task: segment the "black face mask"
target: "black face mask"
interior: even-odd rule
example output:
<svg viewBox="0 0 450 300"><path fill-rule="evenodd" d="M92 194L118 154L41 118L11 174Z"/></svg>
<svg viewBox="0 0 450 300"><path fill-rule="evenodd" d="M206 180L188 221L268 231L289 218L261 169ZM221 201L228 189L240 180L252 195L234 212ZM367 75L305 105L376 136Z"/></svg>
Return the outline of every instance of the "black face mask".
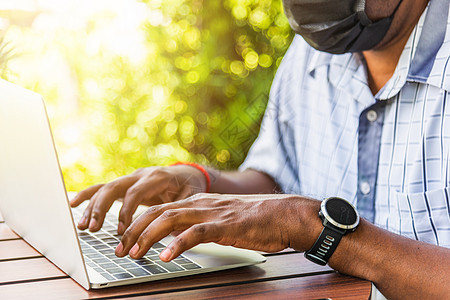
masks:
<svg viewBox="0 0 450 300"><path fill-rule="evenodd" d="M310 45L318 50L336 54L340 54L348 52L358 52L371 49L377 45L385 36L392 22L393 17L399 6L402 0L398 4L393 13L388 17L373 22L369 19L364 11L366 0L283 0L284 8L290 24L293 30L304 38Z"/></svg>

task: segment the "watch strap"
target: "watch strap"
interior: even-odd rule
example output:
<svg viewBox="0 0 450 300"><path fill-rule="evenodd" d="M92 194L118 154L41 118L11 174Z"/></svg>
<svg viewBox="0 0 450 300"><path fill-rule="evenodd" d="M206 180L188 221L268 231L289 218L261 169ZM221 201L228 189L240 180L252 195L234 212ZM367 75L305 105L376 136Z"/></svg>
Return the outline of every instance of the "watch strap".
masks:
<svg viewBox="0 0 450 300"><path fill-rule="evenodd" d="M304 253L304 256L311 261L320 265L326 265L329 259L334 252L341 239L343 234L336 231L326 226L325 226L312 248Z"/></svg>

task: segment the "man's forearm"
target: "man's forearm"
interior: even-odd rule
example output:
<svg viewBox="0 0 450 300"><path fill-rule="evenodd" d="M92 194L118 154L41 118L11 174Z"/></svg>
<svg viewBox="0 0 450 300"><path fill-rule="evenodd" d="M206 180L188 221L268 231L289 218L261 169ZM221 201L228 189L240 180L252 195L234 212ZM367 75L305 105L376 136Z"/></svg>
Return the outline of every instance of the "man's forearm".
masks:
<svg viewBox="0 0 450 300"><path fill-rule="evenodd" d="M238 194L260 194L264 193L267 194L281 192L273 179L265 173L250 169L243 171L223 171L207 168L211 181L211 185L210 192L215 193Z"/></svg>
<svg viewBox="0 0 450 300"><path fill-rule="evenodd" d="M450 287L448 280L450 273L448 266L450 259L450 250L445 248L413 240L381 229L365 220L361 220L361 224L355 232L345 235L329 261L329 265L339 272L373 281L383 294L390 299L446 299L450 293ZM211 192L215 193L238 194L251 194L280 192L277 185L273 179L264 173L253 170L237 171L220 171L208 169L211 179ZM298 248L304 251L303 247L310 249L324 227L317 216L318 204L298 211L299 219L292 220L293 228L301 226L293 231L302 233L302 237L309 236L310 245L303 244ZM297 248L294 242L291 248ZM299 220L306 220L299 225Z"/></svg>
<svg viewBox="0 0 450 300"><path fill-rule="evenodd" d="M378 289L389 299L448 299L450 294L450 286L449 282L450 274L449 264L450 260L450 250L446 248L424 243L394 234L379 228L363 220L355 232L344 236L336 251L332 256L329 262L330 266L343 273L367 279L375 283Z"/></svg>
<svg viewBox="0 0 450 300"><path fill-rule="evenodd" d="M450 291L450 285L448 281L450 274L449 264L450 260L450 249L429 244L410 239L384 230L361 218L360 224L354 232L344 235L328 262L329 266L342 273L365 279L374 282L378 289L389 299L449 299ZM312 202L309 206L304 205L296 211L297 218L291 219L287 218L285 223L288 229L290 247L301 251L311 248L323 229L322 221L317 216L321 204Z"/></svg>

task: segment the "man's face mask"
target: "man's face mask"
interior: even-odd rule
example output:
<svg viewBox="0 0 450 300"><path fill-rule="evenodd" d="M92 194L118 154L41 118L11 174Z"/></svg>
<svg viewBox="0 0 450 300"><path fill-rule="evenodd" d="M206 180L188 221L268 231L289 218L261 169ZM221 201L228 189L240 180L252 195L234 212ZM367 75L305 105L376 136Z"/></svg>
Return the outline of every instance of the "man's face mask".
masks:
<svg viewBox="0 0 450 300"><path fill-rule="evenodd" d="M336 54L340 54L348 52L358 52L371 49L377 45L385 36L392 22L393 17L399 6L402 0L398 4L393 13L388 17L372 22L367 16L364 10L366 0L283 0L284 8L290 24L293 30L304 38L310 45L318 50Z"/></svg>

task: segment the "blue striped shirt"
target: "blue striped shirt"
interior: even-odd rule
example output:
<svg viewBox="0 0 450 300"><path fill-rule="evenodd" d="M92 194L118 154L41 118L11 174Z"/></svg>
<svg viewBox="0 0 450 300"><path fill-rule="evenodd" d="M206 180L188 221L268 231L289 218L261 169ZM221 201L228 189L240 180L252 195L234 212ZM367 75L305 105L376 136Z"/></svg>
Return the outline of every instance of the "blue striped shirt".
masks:
<svg viewBox="0 0 450 300"><path fill-rule="evenodd" d="M358 54L333 55L312 49L299 35L295 37L279 68L271 89L270 97L259 135L240 169L252 168L266 173L274 178L284 192L309 196L319 199L337 195L354 203L362 216L382 228L410 238L450 248L450 210L449 206L450 184L450 41L449 0L430 1L430 2L410 36L400 58L393 75L381 90L374 96L369 88L367 70L362 56Z"/></svg>

